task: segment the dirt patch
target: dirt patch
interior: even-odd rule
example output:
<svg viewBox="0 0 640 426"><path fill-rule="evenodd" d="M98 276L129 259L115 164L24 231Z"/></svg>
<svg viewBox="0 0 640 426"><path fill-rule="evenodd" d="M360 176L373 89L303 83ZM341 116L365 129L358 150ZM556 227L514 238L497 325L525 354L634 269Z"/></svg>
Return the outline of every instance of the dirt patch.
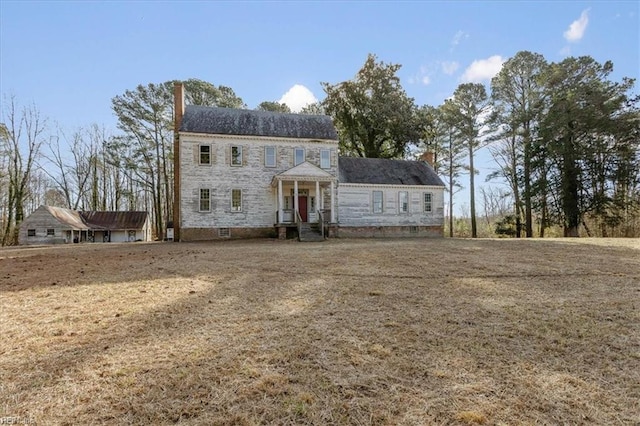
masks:
<svg viewBox="0 0 640 426"><path fill-rule="evenodd" d="M0 418L11 417L43 424L92 424L113 421L130 424L406 424L637 424L640 420L640 244L638 240L413 240L337 240L308 244L268 240L209 243L100 244L0 250Z"/></svg>

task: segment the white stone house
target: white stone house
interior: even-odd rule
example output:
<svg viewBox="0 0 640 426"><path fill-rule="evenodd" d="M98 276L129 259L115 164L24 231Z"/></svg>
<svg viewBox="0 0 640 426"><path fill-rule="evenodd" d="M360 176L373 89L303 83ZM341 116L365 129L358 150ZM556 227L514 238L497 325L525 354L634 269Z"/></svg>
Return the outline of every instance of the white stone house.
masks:
<svg viewBox="0 0 640 426"><path fill-rule="evenodd" d="M174 239L178 241L208 240L224 238L274 237L284 238L304 233L308 224L316 224L321 236L415 236L419 235L442 236L444 218L442 213L444 185L430 166L423 162L345 158L338 156L338 136L330 117L321 115L286 114L261 111L195 106L184 106L182 85L176 84L174 166L175 197L173 217ZM379 212L380 201L384 205Z"/></svg>

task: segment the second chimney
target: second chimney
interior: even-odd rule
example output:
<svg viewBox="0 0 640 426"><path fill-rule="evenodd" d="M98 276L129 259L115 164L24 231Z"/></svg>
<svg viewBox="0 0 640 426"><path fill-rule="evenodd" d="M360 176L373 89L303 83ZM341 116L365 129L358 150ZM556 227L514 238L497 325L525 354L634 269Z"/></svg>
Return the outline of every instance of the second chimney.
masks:
<svg viewBox="0 0 640 426"><path fill-rule="evenodd" d="M430 151L426 151L420 156L420 160L421 160L428 163L430 166L434 167L434 159L435 155L434 152Z"/></svg>

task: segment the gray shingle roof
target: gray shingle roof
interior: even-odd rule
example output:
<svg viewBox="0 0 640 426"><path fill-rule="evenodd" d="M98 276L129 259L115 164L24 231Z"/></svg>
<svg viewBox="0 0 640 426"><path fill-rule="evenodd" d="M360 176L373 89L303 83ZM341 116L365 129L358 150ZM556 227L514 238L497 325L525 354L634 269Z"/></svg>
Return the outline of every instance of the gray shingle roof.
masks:
<svg viewBox="0 0 640 426"><path fill-rule="evenodd" d="M375 184L398 185L421 185L444 186L443 182L437 175L432 167L425 162L421 161L415 161L387 159L352 157L339 157L338 165L339 169L339 182L344 183Z"/></svg>
<svg viewBox="0 0 640 426"><path fill-rule="evenodd" d="M337 133L330 117L322 115L290 114L262 111L188 105L185 109L180 129L181 132L233 135L296 138L338 140Z"/></svg>

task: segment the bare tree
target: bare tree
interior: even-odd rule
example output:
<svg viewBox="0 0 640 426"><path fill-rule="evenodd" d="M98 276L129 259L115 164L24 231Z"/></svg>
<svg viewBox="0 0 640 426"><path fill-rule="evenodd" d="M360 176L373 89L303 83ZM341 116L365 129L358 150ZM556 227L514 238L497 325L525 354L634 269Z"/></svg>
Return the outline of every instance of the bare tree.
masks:
<svg viewBox="0 0 640 426"><path fill-rule="evenodd" d="M25 215L25 202L29 195L31 178L35 163L39 155L46 123L35 106L33 105L19 109L14 95L5 100L6 117L2 116L3 124L1 124L4 142L4 150L8 158L6 170L8 181L6 208L6 218L2 240L2 245L10 245L17 244L18 229Z"/></svg>

